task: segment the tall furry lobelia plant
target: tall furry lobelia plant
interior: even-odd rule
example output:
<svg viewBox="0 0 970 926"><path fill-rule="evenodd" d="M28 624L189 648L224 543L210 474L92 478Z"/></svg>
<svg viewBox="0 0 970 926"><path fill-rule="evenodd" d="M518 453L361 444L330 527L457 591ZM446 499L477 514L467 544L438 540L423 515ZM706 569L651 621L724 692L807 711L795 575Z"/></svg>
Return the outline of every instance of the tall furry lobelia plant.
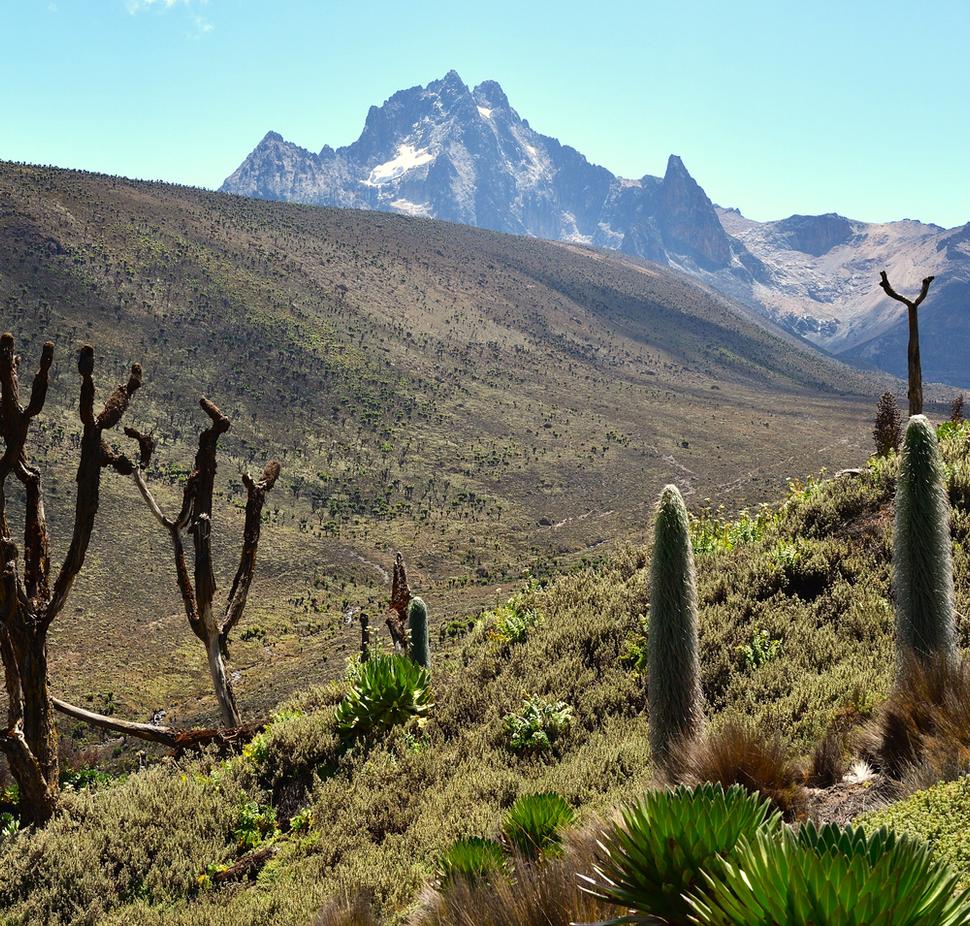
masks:
<svg viewBox="0 0 970 926"><path fill-rule="evenodd" d="M650 744L655 761L671 772L677 747L685 745L700 734L703 724L702 696L699 672L697 595L695 573L687 510L680 492L675 485L668 485L661 492L655 515L655 538L652 564L648 648L648 691Z"/></svg>
<svg viewBox="0 0 970 926"><path fill-rule="evenodd" d="M914 659L925 665L940 659L948 661L956 658L956 633L949 504L944 466L933 427L924 415L914 415L909 421L904 438L897 484L893 556L897 641L901 668Z"/></svg>
<svg viewBox="0 0 970 926"><path fill-rule="evenodd" d="M430 654L427 606L420 597L415 597L410 600L408 611L409 639L409 653L412 660L420 666L426 669L430 669Z"/></svg>

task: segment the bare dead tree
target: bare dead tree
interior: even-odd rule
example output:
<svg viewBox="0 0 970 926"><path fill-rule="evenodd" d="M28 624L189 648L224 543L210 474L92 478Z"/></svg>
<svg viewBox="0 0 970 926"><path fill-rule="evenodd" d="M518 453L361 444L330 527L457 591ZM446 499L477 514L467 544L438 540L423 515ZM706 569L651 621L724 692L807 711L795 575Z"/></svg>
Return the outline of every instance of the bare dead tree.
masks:
<svg viewBox="0 0 970 926"><path fill-rule="evenodd" d="M408 646L407 616L412 594L408 583L405 564L402 553L396 552L392 578L392 588L389 611L385 622L391 636L395 650L407 652Z"/></svg>
<svg viewBox="0 0 970 926"><path fill-rule="evenodd" d="M44 409L55 345L45 342L27 406L20 403L18 376L20 357L14 353L13 335L6 333L0 337L0 428L5 444L0 466L0 646L8 704L7 728L0 733L0 745L20 789L23 822L42 825L56 809L59 785L58 738L48 674L47 634L52 623L65 606L85 558L98 511L101 471L108 466L125 476L131 474L131 463L107 444L102 434L118 425L142 379L141 366L133 364L127 383L116 386L99 414L95 415L94 351L89 345L80 349L77 366L81 377L79 408L82 431L73 532L66 557L51 587L48 535L39 471L31 465L26 446L30 423ZM5 510L5 482L11 474L24 486L25 506L23 572L18 569L18 551L10 536Z"/></svg>
<svg viewBox="0 0 970 926"><path fill-rule="evenodd" d="M153 438L128 427L124 432L139 443L139 461L130 471L144 500L156 519L169 534L173 549L177 582L190 628L206 647L210 673L224 724L232 729L240 727L241 719L225 664L230 633L242 617L254 573L265 497L278 479L281 465L275 460L269 461L258 480L245 473L242 478L247 491L244 532L239 564L223 609L218 612L214 606L216 584L213 572L211 549L212 506L218 438L229 430L231 422L210 399L202 397L199 404L211 421L210 426L201 432L194 467L184 486L181 510L175 518L167 518L154 498L143 475L150 463L155 444ZM189 574L182 537L183 531L192 535L194 550L194 580Z"/></svg>
<svg viewBox="0 0 970 926"><path fill-rule="evenodd" d="M931 284L936 277L930 276L923 279L920 293L914 301L899 295L890 285L886 271L882 271L880 285L889 297L907 306L909 331L908 348L908 399L910 416L922 414L923 406L922 382L917 310L927 296Z"/></svg>

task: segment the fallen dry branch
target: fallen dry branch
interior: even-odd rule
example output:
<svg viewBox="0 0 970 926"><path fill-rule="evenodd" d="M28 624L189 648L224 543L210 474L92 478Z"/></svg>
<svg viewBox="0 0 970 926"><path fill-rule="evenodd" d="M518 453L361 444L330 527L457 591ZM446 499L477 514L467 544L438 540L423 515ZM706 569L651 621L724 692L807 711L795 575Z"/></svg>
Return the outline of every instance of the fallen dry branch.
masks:
<svg viewBox="0 0 970 926"><path fill-rule="evenodd" d="M202 749L213 744L226 751L237 750L247 743L267 725L267 720L256 721L234 728L193 728L183 729L128 721L100 714L54 698L53 705L58 712L110 732L131 736L171 748L178 753Z"/></svg>
<svg viewBox="0 0 970 926"><path fill-rule="evenodd" d="M274 843L256 849L244 855L234 863L223 870L214 872L210 877L213 885L239 881L246 879L253 879L266 864L271 859L279 852L280 846Z"/></svg>

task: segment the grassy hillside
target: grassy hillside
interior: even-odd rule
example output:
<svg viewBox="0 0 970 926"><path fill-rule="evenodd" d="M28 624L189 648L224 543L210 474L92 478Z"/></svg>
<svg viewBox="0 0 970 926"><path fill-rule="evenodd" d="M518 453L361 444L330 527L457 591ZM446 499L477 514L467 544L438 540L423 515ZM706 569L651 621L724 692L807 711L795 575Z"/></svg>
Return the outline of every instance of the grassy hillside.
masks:
<svg viewBox="0 0 970 926"><path fill-rule="evenodd" d="M0 851L0 898L11 923L24 922L184 924L307 923L334 898L362 889L372 898L381 923L405 923L433 877L439 853L457 836L494 835L503 812L518 795L552 789L566 797L586 823L618 801L638 795L650 782L643 658L650 550L638 544L517 594L509 603L453 630L433 651L434 708L424 729L399 728L385 739L349 750L340 747L333 708L348 687L345 681L311 689L283 706L274 725L238 759L166 764L69 798L65 814L44 833L10 839ZM739 715L780 736L793 756L807 757L826 729L856 727L872 717L888 689L894 665L889 550L896 461L872 461L856 475L793 484L783 502L725 522L698 511L692 523L700 593L703 691L715 727ZM942 445L949 469L960 646L970 645L970 485L967 481L970 427L950 431ZM529 698L556 705L572 719L548 749L524 753L514 747L506 720ZM254 881L219 888L211 878L245 851L247 835L260 828L280 850ZM274 836L273 819L284 828L295 817L290 833ZM964 865L965 853L957 846L952 854ZM363 922L321 918L321 924Z"/></svg>
<svg viewBox="0 0 970 926"><path fill-rule="evenodd" d="M64 551L73 501L77 385L72 352L84 341L97 346L99 386L108 389L134 359L144 364L146 377L129 419L160 438L150 481L164 504L174 507L202 422L196 399L205 392L233 418L217 483L216 555L227 586L241 534L241 471L278 456L284 472L268 501L258 573L249 609L232 652L241 706L251 716L297 688L339 673L356 633L342 619L347 608L363 606L382 614L393 550L402 549L436 620L474 611L526 577L603 554L615 540L638 536L657 488L674 477L694 503L708 496L735 509L746 501L777 496L789 476L819 467L848 465L868 441L869 403L847 397L870 389L863 377L758 326L707 292L666 270L595 251L403 217L270 203L76 172L5 164L0 166L0 304L29 370L45 337L58 343L51 393L35 433L33 458L45 466L53 547ZM183 624L165 538L140 504L132 483L107 473L100 522L71 607L52 629L55 691L68 698L135 717L163 707L176 722L212 712L201 649Z"/></svg>

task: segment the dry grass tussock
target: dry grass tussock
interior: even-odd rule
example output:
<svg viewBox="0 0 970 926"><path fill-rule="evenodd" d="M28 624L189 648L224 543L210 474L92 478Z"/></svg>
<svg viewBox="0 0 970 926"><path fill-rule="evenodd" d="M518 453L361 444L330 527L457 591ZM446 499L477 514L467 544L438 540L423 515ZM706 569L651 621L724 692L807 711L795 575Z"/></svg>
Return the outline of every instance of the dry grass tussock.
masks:
<svg viewBox="0 0 970 926"><path fill-rule="evenodd" d="M491 879L461 880L453 884L445 894L429 890L408 926L568 926L572 923L595 923L616 915L616 909L582 892L579 887L578 874L592 872L596 857L596 830L591 827L570 835L563 857L536 863L520 856L513 860L511 874Z"/></svg>
<svg viewBox="0 0 970 926"><path fill-rule="evenodd" d="M378 926L370 897L365 893L359 893L352 897L338 899L328 904L320 913L315 921L314 926Z"/></svg>
<svg viewBox="0 0 970 926"><path fill-rule="evenodd" d="M927 666L915 661L902 667L896 686L874 721L861 736L861 750L865 758L888 775L902 782L907 790L915 790L940 781L952 780L970 771L970 661L965 658L956 663L941 659Z"/></svg>
<svg viewBox="0 0 970 926"><path fill-rule="evenodd" d="M801 774L791 760L785 744L780 738L754 725L738 719L731 719L697 742L681 746L676 757L679 780L688 785L695 785L707 782L719 783L726 789L734 784L739 784L765 798L789 819L797 817L804 806L804 789L801 783Z"/></svg>

